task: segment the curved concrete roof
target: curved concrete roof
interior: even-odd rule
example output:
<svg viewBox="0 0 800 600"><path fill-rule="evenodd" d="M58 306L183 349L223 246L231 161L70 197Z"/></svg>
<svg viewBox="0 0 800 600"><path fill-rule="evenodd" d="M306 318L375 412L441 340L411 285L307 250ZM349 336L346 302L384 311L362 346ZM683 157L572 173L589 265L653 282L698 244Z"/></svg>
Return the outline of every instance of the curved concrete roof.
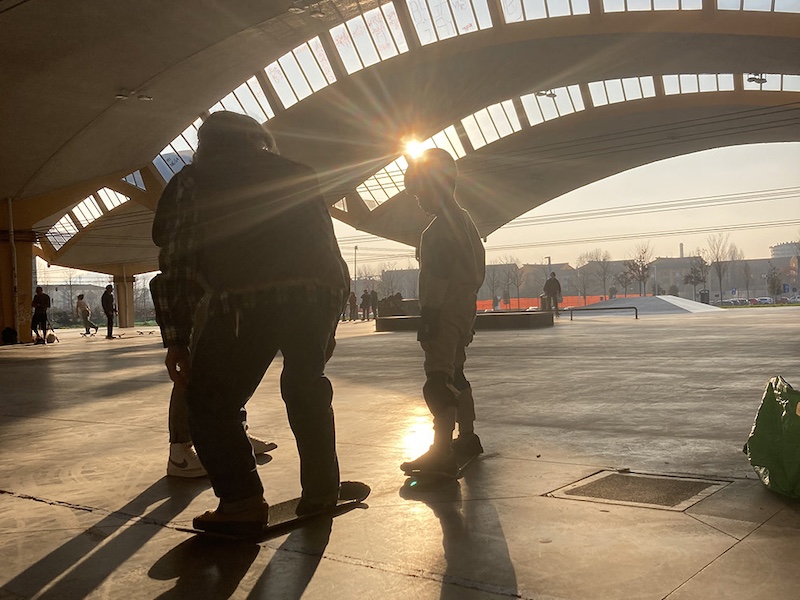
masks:
<svg viewBox="0 0 800 600"><path fill-rule="evenodd" d="M410 51L349 75L337 56L328 29L377 6L376 2L321 1L324 19L287 12L290 2L239 1L222 5L211 2L83 2L79 8L48 0L0 3L0 67L8 92L0 96L0 123L5 139L0 151L0 196L13 198L18 225L44 231L89 194L106 185L130 197L140 208L113 209L57 251L44 241L43 253L55 263L114 273L125 262L128 273L155 268L155 249L148 241L150 213L165 182L150 162L174 138L209 107L255 73L276 114L269 122L284 154L315 166L331 206L400 154L400 139L410 134L423 139L488 105L536 91L579 84L609 79L684 73L733 73L736 89L717 93L655 97L595 108L585 96L586 111L533 126L469 154L460 161L463 174L477 186L462 185L462 198L486 234L544 201L603 177L662 158L730 144L800 140L800 93L744 91L742 82L744 73L800 73L800 15L718 10L707 0L703 10L604 13L601 2L590 1L591 14L504 24L500 2L489 1L494 27L421 47L404 2L395 5ZM261 69L315 35L320 36L338 80L285 110ZM348 214L332 209L335 216L367 231L413 244L424 219L402 193L371 212L350 201ZM144 192L119 180L139 168L146 182ZM103 265L94 259L103 247Z"/></svg>

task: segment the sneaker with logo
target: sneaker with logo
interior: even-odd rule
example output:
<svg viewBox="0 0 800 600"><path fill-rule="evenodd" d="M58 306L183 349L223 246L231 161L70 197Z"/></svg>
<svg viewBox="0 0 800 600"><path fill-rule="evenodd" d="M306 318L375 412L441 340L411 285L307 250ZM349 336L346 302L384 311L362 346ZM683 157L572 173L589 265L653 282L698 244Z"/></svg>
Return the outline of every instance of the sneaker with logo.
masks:
<svg viewBox="0 0 800 600"><path fill-rule="evenodd" d="M418 473L455 477L459 471L454 452L450 448L442 449L432 445L428 451L416 459L412 461L405 462L400 465L401 470L407 475Z"/></svg>
<svg viewBox="0 0 800 600"><path fill-rule="evenodd" d="M187 478L194 478L206 476L207 472L201 463L195 451L191 442L185 443L171 443L167 469L167 476Z"/></svg>
<svg viewBox="0 0 800 600"><path fill-rule="evenodd" d="M265 454L277 448L277 444L273 442L267 442L253 436L248 433L248 438L253 449L253 451L256 456Z"/></svg>

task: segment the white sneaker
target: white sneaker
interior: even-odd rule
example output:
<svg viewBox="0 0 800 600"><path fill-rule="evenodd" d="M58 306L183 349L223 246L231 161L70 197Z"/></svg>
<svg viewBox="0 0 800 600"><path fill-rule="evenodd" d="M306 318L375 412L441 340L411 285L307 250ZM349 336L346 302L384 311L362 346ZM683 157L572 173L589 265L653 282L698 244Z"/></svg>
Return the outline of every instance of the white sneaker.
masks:
<svg viewBox="0 0 800 600"><path fill-rule="evenodd" d="M187 478L194 478L206 476L207 472L201 463L195 451L191 442L186 443L171 443L167 471L168 476Z"/></svg>
<svg viewBox="0 0 800 600"><path fill-rule="evenodd" d="M262 455L267 453L277 448L277 444L270 442L266 442L260 439L253 436L248 433L247 435L253 449L255 455Z"/></svg>

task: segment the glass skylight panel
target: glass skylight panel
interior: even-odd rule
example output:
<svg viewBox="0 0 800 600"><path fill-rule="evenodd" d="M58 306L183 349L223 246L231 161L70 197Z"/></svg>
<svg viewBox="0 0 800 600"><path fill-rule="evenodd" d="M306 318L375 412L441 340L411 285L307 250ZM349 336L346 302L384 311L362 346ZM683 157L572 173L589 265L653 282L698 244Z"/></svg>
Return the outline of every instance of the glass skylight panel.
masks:
<svg viewBox="0 0 800 600"><path fill-rule="evenodd" d="M800 13L800 0L774 0L774 12Z"/></svg>
<svg viewBox="0 0 800 600"><path fill-rule="evenodd" d="M197 147L197 132L202 123L202 119L198 118L167 146L156 158L153 163L167 182L176 173L192 161L193 155Z"/></svg>
<svg viewBox="0 0 800 600"><path fill-rule="evenodd" d="M104 187L97 191L96 193L103 203L107 211L110 211L128 201L129 197L126 196L108 188Z"/></svg>
<svg viewBox="0 0 800 600"><path fill-rule="evenodd" d="M488 28L492 26L487 0L405 0L408 6L409 12L421 45L425 45L464 34Z"/></svg>
<svg viewBox="0 0 800 600"><path fill-rule="evenodd" d="M590 14L588 0L503 0L502 7L506 23L544 19L550 17L560 17L574 15Z"/></svg>
<svg viewBox="0 0 800 600"><path fill-rule="evenodd" d="M78 220L82 227L85 227L104 214L103 213L92 196L86 198L80 203L72 209L73 216Z"/></svg>
<svg viewBox="0 0 800 600"><path fill-rule="evenodd" d="M655 88L653 79L650 75L642 77L637 77L607 80L598 82L590 82L588 85L593 106L597 107L626 101L655 97Z"/></svg>
<svg viewBox="0 0 800 600"><path fill-rule="evenodd" d="M444 130L439 132L430 138L430 140L435 147L446 150L456 160L466 155L466 153L455 129L453 126L449 126Z"/></svg>
<svg viewBox="0 0 800 600"><path fill-rule="evenodd" d="M142 190L146 190L145 183L144 185L143 179L139 170L138 170L123 178L123 181L135 186Z"/></svg>
<svg viewBox="0 0 800 600"><path fill-rule="evenodd" d="M60 250L74 235L78 233L78 230L74 223L68 215L65 215L51 227L45 235L56 250Z"/></svg>
<svg viewBox="0 0 800 600"><path fill-rule="evenodd" d="M578 85L564 87L527 94L520 98L531 126L585 109L584 104Z"/></svg>
<svg viewBox="0 0 800 600"><path fill-rule="evenodd" d="M335 77L319 40L316 38L304 43L267 66L264 70L275 91L286 109L309 95L335 81ZM321 56L325 56L324 64L320 64Z"/></svg>
<svg viewBox="0 0 800 600"><path fill-rule="evenodd" d="M748 73L743 75L743 86L745 90L772 91L800 91L800 76L794 75L768 74L758 74ZM762 84L754 80L762 77L765 80Z"/></svg>
<svg viewBox="0 0 800 600"><path fill-rule="evenodd" d="M704 92L733 91L733 74L681 74L679 75L663 75L662 79L665 95L671 95Z"/></svg>
<svg viewBox="0 0 800 600"><path fill-rule="evenodd" d="M702 0L603 0L603 10L606 13L623 12L659 11L678 10L702 10ZM717 0L720 2L738 2L742 0Z"/></svg>
<svg viewBox="0 0 800 600"><path fill-rule="evenodd" d="M465 118L461 121L474 150L492 142L509 135L521 129L521 125L511 100L489 106Z"/></svg>
<svg viewBox="0 0 800 600"><path fill-rule="evenodd" d="M404 190L404 178L408 165L405 157L401 156L377 172L357 187L357 192L370 208L373 208Z"/></svg>
<svg viewBox="0 0 800 600"><path fill-rule="evenodd" d="M772 8L772 0L743 0L743 10L750 11L771 12Z"/></svg>
<svg viewBox="0 0 800 600"><path fill-rule="evenodd" d="M408 47L393 4L389 3L369 11L331 29L330 33L347 71L351 74L366 67L408 51Z"/></svg>
<svg viewBox="0 0 800 600"><path fill-rule="evenodd" d="M209 109L211 113L221 110L226 110L247 115L262 123L273 117L274 113L255 77L253 77L243 83Z"/></svg>

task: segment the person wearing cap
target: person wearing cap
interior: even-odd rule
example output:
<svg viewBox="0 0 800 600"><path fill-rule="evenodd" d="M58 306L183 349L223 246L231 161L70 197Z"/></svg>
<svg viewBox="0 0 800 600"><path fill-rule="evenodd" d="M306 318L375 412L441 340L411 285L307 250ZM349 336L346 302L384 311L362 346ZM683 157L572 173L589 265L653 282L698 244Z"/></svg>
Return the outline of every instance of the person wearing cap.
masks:
<svg viewBox="0 0 800 600"><path fill-rule="evenodd" d="M422 321L417 335L424 352L425 383L423 387L423 397L433 416L434 440L429 450L417 459L402 464L401 469L408 474L417 471L456 474L460 457L469 457L483 452L480 440L474 432L475 412L471 386L464 374L465 350L473 338L477 293L483 282L485 274L485 253L478 230L467 211L458 204L455 195L458 174L455 161L445 150L434 148L426 151L410 165L405 175L406 191L416 197L421 208L434 218L421 235L419 250L419 298ZM459 430L458 439L452 440L456 422Z"/></svg>
<svg viewBox="0 0 800 600"><path fill-rule="evenodd" d="M191 439L219 500L218 507L193 519L197 529L246 537L258 535L268 521L268 507L246 428L244 408L279 350L283 357L281 391L300 457L301 499L296 513L311 513L337 504L339 489L339 467L336 453L332 387L323 370L335 347L334 335L351 279L334 235L331 218L311 167L278 156L271 136L251 117L221 110L210 115L198 130L198 145L194 160L169 182L160 199L152 237L159 248L160 274L151 282L156 314L167 352L166 365L172 381L185 388Z"/></svg>

